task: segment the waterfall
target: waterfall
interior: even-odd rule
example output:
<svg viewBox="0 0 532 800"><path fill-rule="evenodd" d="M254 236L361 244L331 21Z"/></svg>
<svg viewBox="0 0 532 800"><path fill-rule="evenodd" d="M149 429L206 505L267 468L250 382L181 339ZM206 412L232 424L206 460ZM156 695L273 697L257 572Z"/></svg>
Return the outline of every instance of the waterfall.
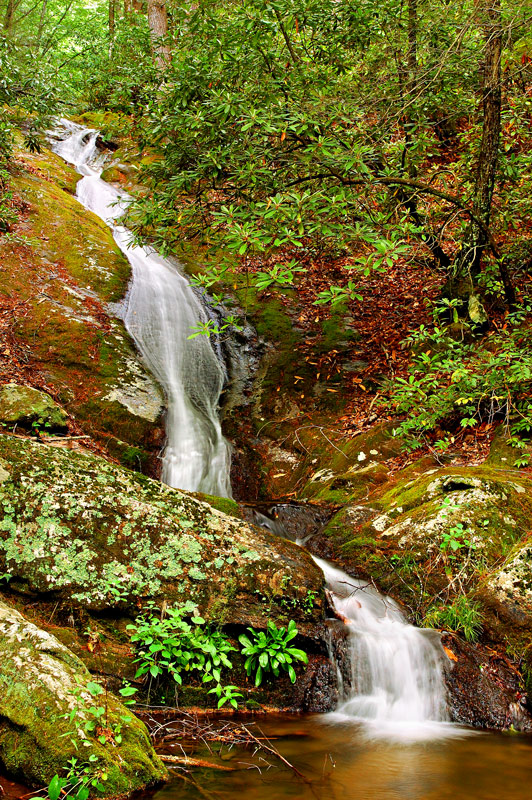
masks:
<svg viewBox="0 0 532 800"><path fill-rule="evenodd" d="M224 382L224 367L212 347L208 336L201 335L189 340L194 327L208 320L203 305L175 263L161 256L148 247L135 245L130 232L117 222L132 198L100 179L103 163L96 146L98 132L75 124L67 120L60 120L66 135L54 144L53 150L66 161L74 165L83 178L78 182L76 195L81 204L104 220L110 227L117 244L132 266L132 280L128 295L124 323L149 368L164 389L167 399L166 444L162 459L162 481L173 487L221 496L231 496L230 475L230 448L222 434L218 414L218 405Z"/></svg>
<svg viewBox="0 0 532 800"><path fill-rule="evenodd" d="M352 578L322 559L314 558L315 562L323 571L332 602L338 615L347 627L351 673L349 680L340 682L340 702L333 716L336 720L353 720L363 722L371 735L403 739L448 735L458 729L441 725L448 720L443 670L444 653L437 632L426 629L420 629L408 624L396 603L390 598L383 595L367 582Z"/></svg>
<svg viewBox="0 0 532 800"><path fill-rule="evenodd" d="M463 735L463 729L449 723L443 667L446 658L438 632L428 629L420 629L408 623L396 602L381 593L369 582L349 576L323 559L311 556L323 573L330 603L336 614L333 624L343 625L344 640L330 634L329 654L337 672L338 704L335 711L325 716L325 722L344 723L358 723L367 737L407 741ZM293 517L297 510L292 506L290 516L286 516L287 506L271 505L266 514L255 508L248 509L249 518L255 523L286 539L291 539L302 548L312 533L302 531L294 536ZM292 536L285 526L291 519ZM322 525L318 517L313 524Z"/></svg>
<svg viewBox="0 0 532 800"><path fill-rule="evenodd" d="M77 187L77 197L82 204L109 224L116 242L131 264L133 276L127 300L125 323L147 364L165 390L167 398L167 443L163 456L162 480L171 486L230 497L229 467L230 457L229 446L222 436L217 410L224 379L223 367L206 336L188 340L192 328L207 317L201 302L175 264L146 247L133 245L130 232L116 221L124 212L130 197L101 180L101 162L96 146L97 133L64 120L67 136L54 146L55 152L74 165L83 176ZM446 735L461 730L445 725L447 714L442 662L444 657L438 634L408 624L396 603L363 581L354 578L316 557L315 562L323 571L331 600L339 617L347 628L351 675L339 681L340 699L337 710L326 718L335 721L355 721L363 723L368 734L409 740ZM287 536L282 523L255 510L254 521L281 536Z"/></svg>

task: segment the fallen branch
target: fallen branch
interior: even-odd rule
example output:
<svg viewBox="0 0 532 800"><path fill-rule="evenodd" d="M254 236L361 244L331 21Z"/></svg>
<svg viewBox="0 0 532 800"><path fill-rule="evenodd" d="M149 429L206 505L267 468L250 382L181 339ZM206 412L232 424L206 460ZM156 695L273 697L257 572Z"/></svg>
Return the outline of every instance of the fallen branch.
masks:
<svg viewBox="0 0 532 800"><path fill-rule="evenodd" d="M218 764L202 759L194 758L187 756L179 756L167 754L159 754L159 758L165 763L180 765L188 767L199 767L213 769L223 771L235 771L236 768Z"/></svg>

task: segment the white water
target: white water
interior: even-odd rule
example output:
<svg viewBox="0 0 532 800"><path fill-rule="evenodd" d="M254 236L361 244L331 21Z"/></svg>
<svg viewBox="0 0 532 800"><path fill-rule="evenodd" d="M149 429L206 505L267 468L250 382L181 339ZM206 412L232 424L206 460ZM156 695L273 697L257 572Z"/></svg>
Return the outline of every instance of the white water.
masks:
<svg viewBox="0 0 532 800"><path fill-rule="evenodd" d="M101 168L95 143L97 132L63 121L69 135L53 148L85 177L78 183L77 196L81 203L110 224L116 242L131 263L133 272L125 323L148 365L166 391L168 403L167 431L168 441L163 457L162 480L172 486L230 497L229 448L222 436L217 413L218 403L223 384L223 369L207 338L187 339L195 324L206 319L204 309L188 283L172 263L146 248L132 245L130 232L116 222L129 198L100 179ZM462 729L448 724L442 665L443 653L437 633L408 625L396 603L362 581L354 579L317 557L315 562L323 571L337 613L347 626L351 668L350 680L341 684L341 698L336 712L327 716L330 721L360 721L368 735L403 740L416 740L463 733ZM281 535L274 523L266 525L266 518L259 514L258 521Z"/></svg>
<svg viewBox="0 0 532 800"><path fill-rule="evenodd" d="M315 562L323 571L335 609L348 628L348 643L351 666L350 682L346 684L340 681L340 704L331 717L335 720L364 722L368 735L405 740L416 740L464 733L461 729L445 723L448 719L443 670L444 653L437 632L417 628L407 623L397 604L363 581L352 578L322 559L314 558Z"/></svg>
<svg viewBox="0 0 532 800"><path fill-rule="evenodd" d="M222 435L218 414L218 405L224 381L223 368L206 335L201 335L191 340L187 338L198 324L207 320L204 308L186 279L174 264L147 247L132 245L130 232L116 221L124 212L130 197L101 179L102 164L96 146L97 132L62 119L66 137L54 145L55 152L68 162L73 164L84 177L77 184L77 197L81 204L104 220L111 228L115 241L132 266L132 277L124 322L148 366L165 391L167 400L166 434L167 442L162 458L162 481L173 487L221 496L231 496L230 475L230 447Z"/></svg>

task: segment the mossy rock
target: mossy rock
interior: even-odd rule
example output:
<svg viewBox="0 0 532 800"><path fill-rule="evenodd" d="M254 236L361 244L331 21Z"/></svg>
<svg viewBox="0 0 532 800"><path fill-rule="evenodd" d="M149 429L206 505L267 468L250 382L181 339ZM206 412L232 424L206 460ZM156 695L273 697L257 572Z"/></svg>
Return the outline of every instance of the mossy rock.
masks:
<svg viewBox="0 0 532 800"><path fill-rule="evenodd" d="M2 665L0 673L0 764L9 775L35 786L47 785L55 774L64 775L69 759L76 758L82 763L95 756L95 769L106 774L105 790L95 793L106 798L127 795L160 782L166 778L166 770L154 751L145 726L110 693L100 696L106 708L105 731L112 731L116 725L121 725L122 740L117 742L111 732L107 745L101 744L94 735L85 733L84 724L91 719L87 709L94 705L94 699L86 688L92 677L81 661L53 636L25 620L21 614L0 601L0 658ZM75 711L72 723L67 717Z"/></svg>
<svg viewBox="0 0 532 800"><path fill-rule="evenodd" d="M486 464L496 468L509 469L514 468L519 458L524 458L525 464L532 456L532 447L525 441L520 442L520 447L513 446L510 442L510 434L507 425L500 425L496 430L491 444L489 454L486 460Z"/></svg>
<svg viewBox="0 0 532 800"><path fill-rule="evenodd" d="M389 477L389 471L384 462L400 454L403 446L401 441L393 436L393 426L386 422L381 422L357 436L348 438L344 434L334 438L334 431L329 431L324 421L323 425L309 426L297 434L307 453L297 472L297 480L306 480L301 492L302 497L324 503L339 504L353 503L366 498L376 488L386 483Z"/></svg>
<svg viewBox="0 0 532 800"><path fill-rule="evenodd" d="M0 437L0 456L5 478L0 485L0 571L11 574L10 589L61 598L89 609L135 608L139 600L152 598L174 604L193 599L209 619L222 614L234 623L264 625L267 618L283 617L287 600L295 600L295 615L310 623L323 617L323 576L307 553L293 544L221 512L188 494L108 463L104 459L5 435ZM319 595L311 618L305 617L302 601L310 589ZM271 602L265 609L264 596Z"/></svg>
<svg viewBox="0 0 532 800"><path fill-rule="evenodd" d="M519 628L532 631L532 580L530 535L532 510L532 482L527 474L514 470L501 470L490 466L433 468L419 474L420 463L391 477L390 481L374 490L363 504L346 506L337 512L316 541L316 546L330 557L337 557L350 572L376 580L382 589L403 602L417 621L422 622L425 614L434 602L444 605L465 592L480 603L485 636L500 645L511 632L501 622L503 617ZM458 574L461 580L451 581ZM449 541L456 541L456 549Z"/></svg>
<svg viewBox="0 0 532 800"><path fill-rule="evenodd" d="M162 418L165 403L164 394L141 360L119 317L121 313L120 299L126 294L131 272L129 263L116 246L109 228L93 214L85 210L72 195L79 175L48 149L44 148L40 154L19 153L20 163L30 162L27 170L16 168L12 186L28 210L16 231L32 245L0 243L0 293L11 296L25 313L15 315L13 330L16 348L24 353L38 388L44 384L55 387L54 397L89 435L106 445L108 452L128 466L155 474L159 464L157 456L164 441Z"/></svg>
<svg viewBox="0 0 532 800"><path fill-rule="evenodd" d="M192 494L197 499L207 503L212 507L225 514L239 519L243 519L243 514L238 504L230 498L224 498L211 495L200 492L197 492Z"/></svg>
<svg viewBox="0 0 532 800"><path fill-rule="evenodd" d="M10 428L18 426L25 428L37 427L52 431L65 431L68 425L68 415L48 394L28 386L13 384L6 384L0 388L0 423Z"/></svg>
<svg viewBox="0 0 532 800"><path fill-rule="evenodd" d="M532 618L532 538L529 534L512 548L501 567L496 570L486 581L486 587L495 593L497 600L511 610L514 617L518 620L528 617Z"/></svg>

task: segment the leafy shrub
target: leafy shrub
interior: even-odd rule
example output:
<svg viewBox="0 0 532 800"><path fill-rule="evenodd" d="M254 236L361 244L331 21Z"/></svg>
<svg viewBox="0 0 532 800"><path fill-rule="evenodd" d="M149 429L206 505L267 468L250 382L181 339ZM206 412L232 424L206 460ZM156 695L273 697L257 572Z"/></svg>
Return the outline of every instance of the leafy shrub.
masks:
<svg viewBox="0 0 532 800"><path fill-rule="evenodd" d="M232 663L227 656L229 652L236 650L224 634L205 625L205 620L198 616L191 616L191 623L186 620L195 610L195 605L189 601L180 607L167 609L164 620L152 613L140 615L135 623L126 627L132 632L131 641L137 644L137 654L136 662L140 664L135 677L149 674L153 679L165 674L170 675L178 685L182 685L182 672L197 672L201 677L203 683L215 680L218 685L221 679L221 672L224 667L230 670Z"/></svg>
<svg viewBox="0 0 532 800"><path fill-rule="evenodd" d="M53 776L47 788L47 794L48 800L58 800L62 797L68 797L72 800L87 800L93 791L104 792L106 788L101 781L107 779L102 770L97 767L97 755L91 754L87 762L83 762L74 757L67 762L66 774L63 778L57 774Z"/></svg>
<svg viewBox="0 0 532 800"><path fill-rule="evenodd" d="M438 426L449 429L473 428L482 423L499 419L507 422L516 441L532 432L532 403L529 396L532 390L532 332L521 328L510 329L490 334L476 344L454 340L445 328L436 326L431 330L422 326L405 341L415 352L408 378L395 377L388 384L388 408L407 416L396 428L396 435L403 437L410 448L420 447L424 436ZM447 441L436 442L440 449L445 449Z"/></svg>
<svg viewBox="0 0 532 800"><path fill-rule="evenodd" d="M283 627L278 628L273 621L269 621L266 632L248 628L250 637L243 634L239 638L242 648L242 654L246 656L245 667L247 675L255 674L255 686L260 686L265 673L272 673L276 678L282 670L288 672L291 682L294 683L296 679L296 674L293 664L296 660L308 664L308 658L305 652L288 644L297 636L298 630L292 619L287 628Z"/></svg>

